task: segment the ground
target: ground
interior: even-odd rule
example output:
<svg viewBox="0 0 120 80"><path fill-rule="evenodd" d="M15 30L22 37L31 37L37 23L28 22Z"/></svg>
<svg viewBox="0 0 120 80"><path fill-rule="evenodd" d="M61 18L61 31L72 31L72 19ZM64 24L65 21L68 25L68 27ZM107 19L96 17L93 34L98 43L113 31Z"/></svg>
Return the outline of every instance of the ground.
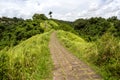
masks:
<svg viewBox="0 0 120 80"><path fill-rule="evenodd" d="M101 76L95 73L95 71L91 69L88 65L81 61L71 53L68 51L61 45L56 36L56 32L53 32L51 35L49 46L52 57L54 64L53 76L53 80L102 80Z"/></svg>

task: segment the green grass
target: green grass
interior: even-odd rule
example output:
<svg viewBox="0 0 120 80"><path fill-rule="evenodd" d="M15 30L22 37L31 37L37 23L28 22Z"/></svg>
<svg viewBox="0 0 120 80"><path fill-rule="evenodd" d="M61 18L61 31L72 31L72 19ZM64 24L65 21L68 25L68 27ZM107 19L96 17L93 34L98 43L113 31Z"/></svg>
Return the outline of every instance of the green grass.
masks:
<svg viewBox="0 0 120 80"><path fill-rule="evenodd" d="M51 30L51 29L55 29L55 30L59 29L59 27L57 23L55 21L51 20L47 20L42 22L41 21L40 25L42 28L42 30L43 28L45 32L47 32Z"/></svg>
<svg viewBox="0 0 120 80"><path fill-rule="evenodd" d="M91 43L88 43L83 39L77 36L72 33L63 31L58 31L57 34L58 39L59 38L61 42L64 42L62 44L71 51L75 53L72 53L81 59L82 57L82 59L86 59L87 56L91 54L89 53L90 47L92 50L92 46L95 44Z"/></svg>
<svg viewBox="0 0 120 80"><path fill-rule="evenodd" d="M107 33L100 39L96 42L87 42L81 38L72 33L63 31L58 31L57 33L57 37L60 39L61 43L77 57L83 61L87 63L93 68L95 69L97 73L101 74L101 75L104 79L105 80L119 80L120 78L120 44L119 40L115 38L111 35L108 33Z"/></svg>
<svg viewBox="0 0 120 80"><path fill-rule="evenodd" d="M48 46L49 39L51 32L46 32L48 33L40 34L36 35L29 39L14 47L10 49L5 49L0 51L0 80L52 80L52 70L53 64L52 66L52 61Z"/></svg>

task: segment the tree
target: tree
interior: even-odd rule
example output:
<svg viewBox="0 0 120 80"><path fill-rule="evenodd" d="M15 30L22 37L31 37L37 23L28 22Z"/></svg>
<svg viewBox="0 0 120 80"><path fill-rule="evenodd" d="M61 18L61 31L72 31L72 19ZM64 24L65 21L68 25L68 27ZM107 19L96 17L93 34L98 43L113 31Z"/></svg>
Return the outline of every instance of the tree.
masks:
<svg viewBox="0 0 120 80"><path fill-rule="evenodd" d="M107 19L109 22L114 22L118 20L117 17L118 16L113 16Z"/></svg>
<svg viewBox="0 0 120 80"><path fill-rule="evenodd" d="M50 18L52 18L52 12L51 11L49 12Z"/></svg>
<svg viewBox="0 0 120 80"><path fill-rule="evenodd" d="M34 19L32 20L47 20L48 18L43 14L34 14L32 18Z"/></svg>

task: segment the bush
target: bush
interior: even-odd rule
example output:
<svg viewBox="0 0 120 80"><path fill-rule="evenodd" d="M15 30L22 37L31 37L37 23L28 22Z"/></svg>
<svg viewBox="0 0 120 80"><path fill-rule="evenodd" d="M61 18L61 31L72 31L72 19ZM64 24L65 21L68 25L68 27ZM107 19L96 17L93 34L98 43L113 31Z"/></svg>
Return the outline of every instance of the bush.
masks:
<svg viewBox="0 0 120 80"><path fill-rule="evenodd" d="M120 59L120 53L119 55L120 51L120 45L119 40L111 35L112 34L107 33L103 36L102 37L97 43L97 48L98 54L95 58L97 59L94 59L93 63L99 67L103 68L103 69L109 74L105 76L111 79L115 79L113 80L117 79L116 80L120 78L120 71L119 73L120 67L120 62L119 64L120 60L119 57Z"/></svg>
<svg viewBox="0 0 120 80"><path fill-rule="evenodd" d="M8 77L8 73L9 67L8 69L9 65L9 58L6 52L6 50L4 50L0 52L0 80L3 80L8 79L6 80L10 79Z"/></svg>

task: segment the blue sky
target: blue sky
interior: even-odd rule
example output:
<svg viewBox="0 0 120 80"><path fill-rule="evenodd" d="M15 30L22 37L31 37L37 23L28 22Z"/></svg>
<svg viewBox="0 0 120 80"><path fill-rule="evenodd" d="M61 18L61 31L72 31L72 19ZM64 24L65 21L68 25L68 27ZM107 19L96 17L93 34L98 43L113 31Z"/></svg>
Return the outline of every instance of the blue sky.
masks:
<svg viewBox="0 0 120 80"><path fill-rule="evenodd" d="M118 16L119 19L120 17L120 0L0 0L0 17L3 16L12 17L16 16L14 17L21 17L25 19L27 18L31 18L33 14L38 13L42 13L46 14L47 17L50 10L51 11L53 12L53 18L59 19L72 21L79 18L83 18L98 17L102 17L107 18L113 16Z"/></svg>

